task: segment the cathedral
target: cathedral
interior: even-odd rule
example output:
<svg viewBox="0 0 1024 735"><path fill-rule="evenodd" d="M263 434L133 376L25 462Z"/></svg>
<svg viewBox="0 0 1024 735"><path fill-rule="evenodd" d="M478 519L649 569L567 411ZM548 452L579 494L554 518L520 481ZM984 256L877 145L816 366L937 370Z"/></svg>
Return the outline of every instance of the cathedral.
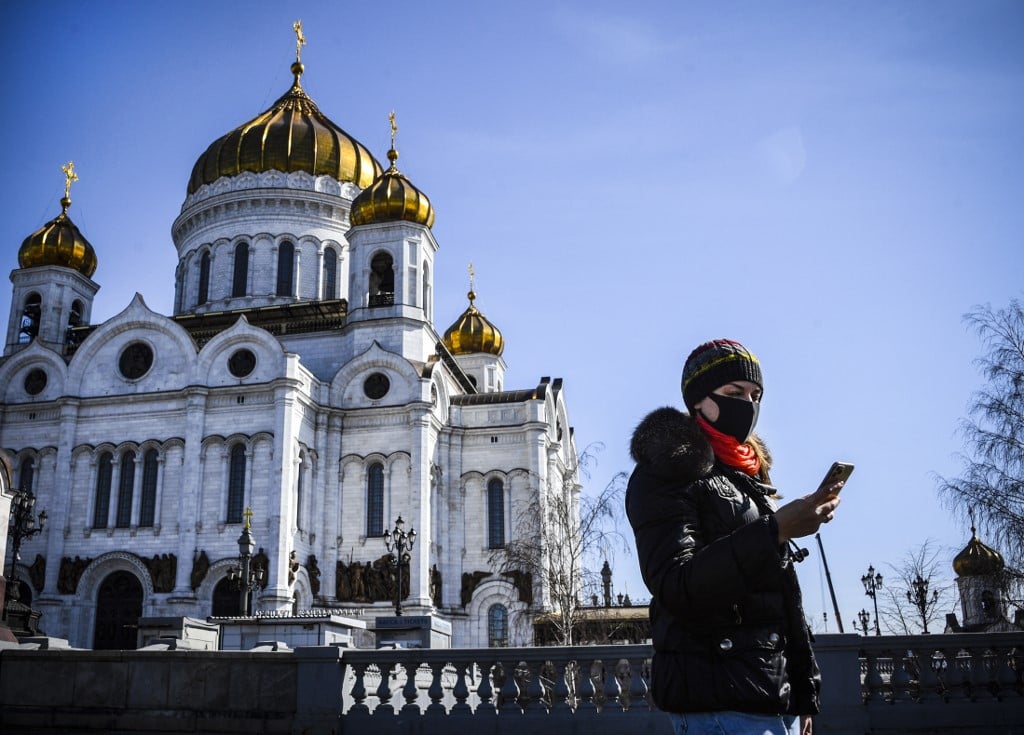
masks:
<svg viewBox="0 0 1024 735"><path fill-rule="evenodd" d="M237 615L242 603L232 572L239 565L239 535L250 524L260 576L251 596L252 611L283 614L321 608L368 622L393 613L396 595L408 615L434 615L450 623L455 647L531 644L533 619L551 609L550 592L539 575L496 565L494 554L517 537L522 509L541 508L552 493L578 494L575 446L560 379L543 378L524 390L506 388L503 334L476 308L471 276L467 307L442 334L435 326L434 275L439 246L432 233L435 212L429 198L398 169L394 115L386 168L366 147L322 113L302 87L301 26L291 87L266 111L213 141L195 162L181 209L170 230L177 253L173 314L156 313L139 293L118 314L98 324L90 320L104 251L74 225L70 187L77 177L69 163L61 213L23 240L11 278L13 293L0 372L0 444L12 468L13 487L31 492L48 519L43 532L25 539L15 564L22 600L41 612L40 629L81 648L134 648L139 617ZM400 518L416 535L399 586L389 554L390 532Z"/></svg>

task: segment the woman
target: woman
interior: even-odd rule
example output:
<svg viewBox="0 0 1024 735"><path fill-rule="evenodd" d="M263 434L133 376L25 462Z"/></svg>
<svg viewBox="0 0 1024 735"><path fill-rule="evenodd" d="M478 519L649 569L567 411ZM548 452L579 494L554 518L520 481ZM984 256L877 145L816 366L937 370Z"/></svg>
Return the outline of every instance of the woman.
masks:
<svg viewBox="0 0 1024 735"><path fill-rule="evenodd" d="M652 596L650 611L654 649L651 690L655 703L670 714L676 734L811 735L811 716L818 712L819 677L802 608L800 590L789 549L790 540L814 533L822 523L832 519L841 482L777 508L769 476L770 457L764 445L754 434L764 384L758 359L735 340L717 340L701 345L690 354L683 369L682 390L687 414L673 408L659 408L642 421L632 437L631 453L637 464L627 487L626 510L635 534L641 572Z"/></svg>

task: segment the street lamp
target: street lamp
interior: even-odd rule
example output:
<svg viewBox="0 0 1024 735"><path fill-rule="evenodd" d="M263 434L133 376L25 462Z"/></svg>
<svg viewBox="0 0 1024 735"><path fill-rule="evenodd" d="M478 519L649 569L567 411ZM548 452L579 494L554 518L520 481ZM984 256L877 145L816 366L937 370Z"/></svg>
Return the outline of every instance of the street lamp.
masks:
<svg viewBox="0 0 1024 735"><path fill-rule="evenodd" d="M861 580L864 586L866 595L872 598L874 604L875 624L875 629L877 637L881 635L878 617L877 592L883 585L883 576L879 573L876 574L872 565L869 565L866 575L862 576Z"/></svg>
<svg viewBox="0 0 1024 735"><path fill-rule="evenodd" d="M931 599L928 595L929 581L917 574L915 580L912 582L913 592L908 589L906 593L908 601L915 605L919 610L922 620L924 635L929 633L927 625L927 613L928 607L936 602L938 597L938 591L933 589Z"/></svg>
<svg viewBox="0 0 1024 735"><path fill-rule="evenodd" d="M416 531L412 528L407 533L404 529L404 522L400 515L395 522L394 530L384 530L385 546L390 555L390 561L397 569L396 578L395 605L396 616L402 616L401 602L402 598L402 569L404 564L408 564L411 558L409 552L413 547L416 537Z"/></svg>
<svg viewBox="0 0 1024 735"><path fill-rule="evenodd" d="M868 635L870 617L870 613L863 608L857 615L858 620L853 621L854 629L860 628L864 636Z"/></svg>
<svg viewBox="0 0 1024 735"><path fill-rule="evenodd" d="M240 592L240 613L244 618L250 614L250 593L256 589L262 582L266 571L260 567L252 567L252 559L255 542L250 530L253 513L248 506L244 512L245 520L243 531L238 540L239 552L239 566L228 569L228 578L236 585Z"/></svg>
<svg viewBox="0 0 1024 735"><path fill-rule="evenodd" d="M36 498L30 490L20 490L13 492L8 536L12 539L11 569L6 590L6 597L4 603L4 616L10 626L12 620L19 621L12 626L12 631L26 635L36 635L35 624L41 615L19 602L20 592L20 581L18 577L17 567L22 541L42 532L46 526L47 514L44 510L35 515L34 510Z"/></svg>

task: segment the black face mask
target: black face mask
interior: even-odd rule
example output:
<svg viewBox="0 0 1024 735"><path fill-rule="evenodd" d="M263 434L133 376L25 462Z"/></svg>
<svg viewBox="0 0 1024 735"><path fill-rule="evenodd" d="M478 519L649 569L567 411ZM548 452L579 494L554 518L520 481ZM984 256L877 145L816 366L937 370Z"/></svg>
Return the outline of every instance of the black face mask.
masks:
<svg viewBox="0 0 1024 735"><path fill-rule="evenodd" d="M719 408L719 415L716 421L710 422L715 429L736 439L741 443L746 441L751 434L757 422L759 411L759 403L713 393L708 396Z"/></svg>

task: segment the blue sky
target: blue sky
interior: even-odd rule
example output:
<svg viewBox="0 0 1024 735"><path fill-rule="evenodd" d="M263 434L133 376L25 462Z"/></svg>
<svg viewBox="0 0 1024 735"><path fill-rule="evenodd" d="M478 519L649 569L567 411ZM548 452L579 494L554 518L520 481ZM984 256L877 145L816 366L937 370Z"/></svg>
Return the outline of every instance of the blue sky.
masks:
<svg viewBox="0 0 1024 735"><path fill-rule="evenodd" d="M681 364L694 345L723 335L741 340L762 358L766 383L759 428L775 455L774 481L789 498L809 492L834 458L857 463L837 519L822 535L846 626L869 603L858 580L870 562L882 570L931 537L952 558L970 534L938 504L935 476L957 473L958 425L981 381L973 362L981 348L960 317L976 303L1003 305L1021 294L1021 234L1024 223L1024 6L1015 2L804 3L524 2L515 3L52 2L0 4L0 72L7 95L0 130L6 144L1 229L8 270L23 238L59 212L63 163L72 158L82 180L73 188L71 216L99 253L94 322L114 316L140 291L151 308L170 314L176 257L170 234L193 164L210 142L269 106L290 85L296 17L305 23L304 87L325 114L383 158L389 139L387 112L398 111L400 168L429 195L437 211L436 313L441 331L463 311L469 261L476 269L477 305L506 335L507 387L531 387L543 376L562 376L578 443L604 442L594 486L631 467L627 452L630 431L649 409L679 402ZM801 572L807 608L816 628L835 630L813 538ZM633 557L616 558L616 590L646 598ZM3 289L0 310L9 311L10 290Z"/></svg>

